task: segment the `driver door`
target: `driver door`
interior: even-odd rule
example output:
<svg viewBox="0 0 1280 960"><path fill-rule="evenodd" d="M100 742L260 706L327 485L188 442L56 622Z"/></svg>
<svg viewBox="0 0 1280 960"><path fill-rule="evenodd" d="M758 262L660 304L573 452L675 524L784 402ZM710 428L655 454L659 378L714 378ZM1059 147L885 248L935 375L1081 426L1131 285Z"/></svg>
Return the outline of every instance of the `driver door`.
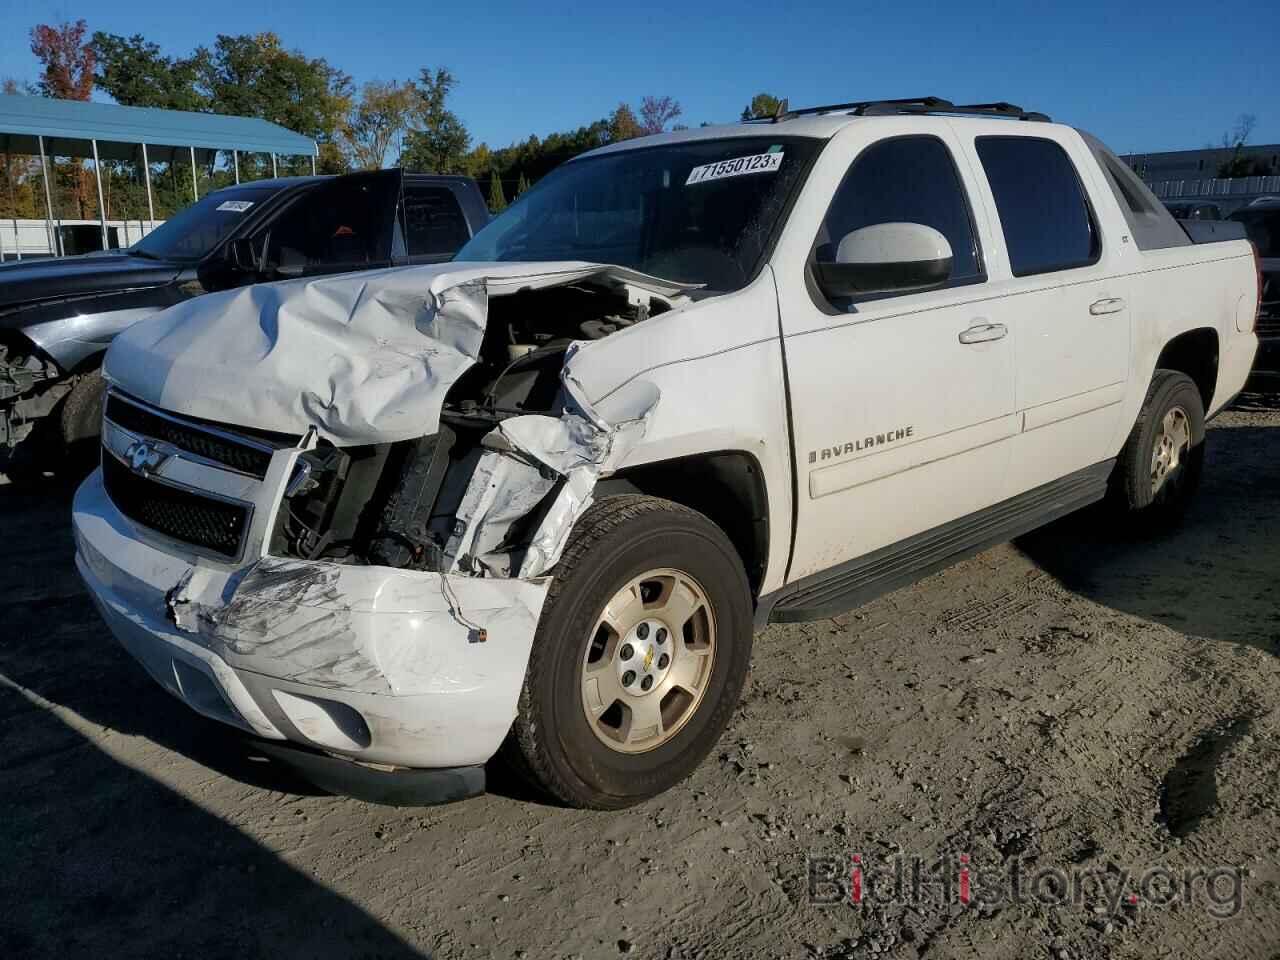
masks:
<svg viewBox="0 0 1280 960"><path fill-rule="evenodd" d="M832 197L810 254L811 262L831 261L842 236L875 223L911 222L933 227L946 237L953 251L952 277L942 289L832 301L818 289L811 267L799 278L792 269L778 283L794 425L794 454L797 466L797 525L789 582L816 574L990 506L1005 498L1010 442L1016 433L1013 331L990 323L981 236L950 136L905 134L846 146L852 137L837 138L809 185Z"/></svg>
<svg viewBox="0 0 1280 960"><path fill-rule="evenodd" d="M322 275L391 266L393 233L399 196L400 171L391 170L337 177L306 192L287 208L268 230L266 261L270 272L278 278Z"/></svg>

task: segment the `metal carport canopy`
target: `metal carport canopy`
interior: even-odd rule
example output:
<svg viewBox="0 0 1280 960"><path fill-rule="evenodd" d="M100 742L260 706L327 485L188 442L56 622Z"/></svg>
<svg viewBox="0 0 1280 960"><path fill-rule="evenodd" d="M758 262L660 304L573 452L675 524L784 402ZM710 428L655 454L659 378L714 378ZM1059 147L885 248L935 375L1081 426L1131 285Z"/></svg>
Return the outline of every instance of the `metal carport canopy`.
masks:
<svg viewBox="0 0 1280 960"><path fill-rule="evenodd" d="M84 155L82 146L98 140L100 155L105 159L130 160L136 152L124 145L146 144L150 146L231 150L316 157L318 151L314 140L267 121L253 118L8 94L0 96L0 143L7 152L37 155L39 151L38 137L45 137L45 150L51 155Z"/></svg>

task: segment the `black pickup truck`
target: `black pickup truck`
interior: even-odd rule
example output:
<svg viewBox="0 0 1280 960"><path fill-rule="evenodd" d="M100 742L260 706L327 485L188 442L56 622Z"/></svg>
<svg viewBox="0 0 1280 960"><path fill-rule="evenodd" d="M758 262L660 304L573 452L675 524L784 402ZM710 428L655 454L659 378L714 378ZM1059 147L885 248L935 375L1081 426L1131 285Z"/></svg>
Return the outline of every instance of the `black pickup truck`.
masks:
<svg viewBox="0 0 1280 960"><path fill-rule="evenodd" d="M128 249L78 257L18 262L0 266L0 470L49 452L44 441L64 449L99 435L103 389L99 366L110 341L129 325L163 308L204 293L258 282L448 260L490 219L478 186L470 178L420 175L388 170L331 177L304 177L259 181L215 191L183 210Z"/></svg>
<svg viewBox="0 0 1280 960"><path fill-rule="evenodd" d="M1259 341L1259 348L1254 367L1255 372L1273 377L1280 373L1280 197L1265 197L1233 212L1227 219L1241 223L1254 246L1259 260L1260 302L1255 328Z"/></svg>

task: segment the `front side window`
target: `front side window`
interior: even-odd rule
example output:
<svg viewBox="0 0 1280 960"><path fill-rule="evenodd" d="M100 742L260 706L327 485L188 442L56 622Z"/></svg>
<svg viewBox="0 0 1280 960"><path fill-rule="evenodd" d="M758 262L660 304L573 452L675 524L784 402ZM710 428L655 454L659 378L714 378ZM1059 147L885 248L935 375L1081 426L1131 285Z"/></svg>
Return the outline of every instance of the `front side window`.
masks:
<svg viewBox="0 0 1280 960"><path fill-rule="evenodd" d="M984 274L967 198L950 152L942 141L932 136L904 136L881 141L867 148L855 159L833 199L819 235L814 258L819 262L833 262L841 239L856 229L883 223L916 223L935 228L949 241L953 257L950 286L982 280Z"/></svg>
<svg viewBox="0 0 1280 960"><path fill-rule="evenodd" d="M279 268L290 269L357 267L389 261L397 184L393 176L344 176L311 189L294 203L271 228L268 260Z"/></svg>
<svg viewBox="0 0 1280 960"><path fill-rule="evenodd" d="M1101 248L1098 235L1077 171L1061 145L1038 137L977 137L975 144L995 201L1008 252L1013 275L1019 277L1079 267L1097 262Z"/></svg>
<svg viewBox="0 0 1280 960"><path fill-rule="evenodd" d="M813 138L756 136L728 139L694 140L608 153L564 163L493 220L456 254L459 261L530 261L579 260L615 264L669 280L699 284L712 291L733 291L746 285L756 275L789 197L806 174L822 142Z"/></svg>

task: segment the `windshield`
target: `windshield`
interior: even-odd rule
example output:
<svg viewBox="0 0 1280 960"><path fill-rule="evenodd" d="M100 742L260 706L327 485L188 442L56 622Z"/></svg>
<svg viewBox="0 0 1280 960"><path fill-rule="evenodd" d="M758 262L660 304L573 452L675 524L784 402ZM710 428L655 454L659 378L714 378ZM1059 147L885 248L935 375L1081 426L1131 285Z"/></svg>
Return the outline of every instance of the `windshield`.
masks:
<svg viewBox="0 0 1280 960"><path fill-rule="evenodd" d="M483 229L455 255L457 261L523 261L582 260L616 264L670 280L700 284L717 291L737 290L753 278L784 205L822 144L818 139L789 137L748 137L679 143L607 154L563 164Z"/></svg>
<svg viewBox="0 0 1280 960"><path fill-rule="evenodd" d="M130 253L158 259L197 260L202 258L243 221L256 206L276 193L277 189L245 187L221 190L208 196L176 214L128 249Z"/></svg>
<svg viewBox="0 0 1280 960"><path fill-rule="evenodd" d="M1257 247L1259 256L1267 259L1280 258L1280 206L1266 209L1245 209L1233 213L1230 219L1243 223L1249 240Z"/></svg>

